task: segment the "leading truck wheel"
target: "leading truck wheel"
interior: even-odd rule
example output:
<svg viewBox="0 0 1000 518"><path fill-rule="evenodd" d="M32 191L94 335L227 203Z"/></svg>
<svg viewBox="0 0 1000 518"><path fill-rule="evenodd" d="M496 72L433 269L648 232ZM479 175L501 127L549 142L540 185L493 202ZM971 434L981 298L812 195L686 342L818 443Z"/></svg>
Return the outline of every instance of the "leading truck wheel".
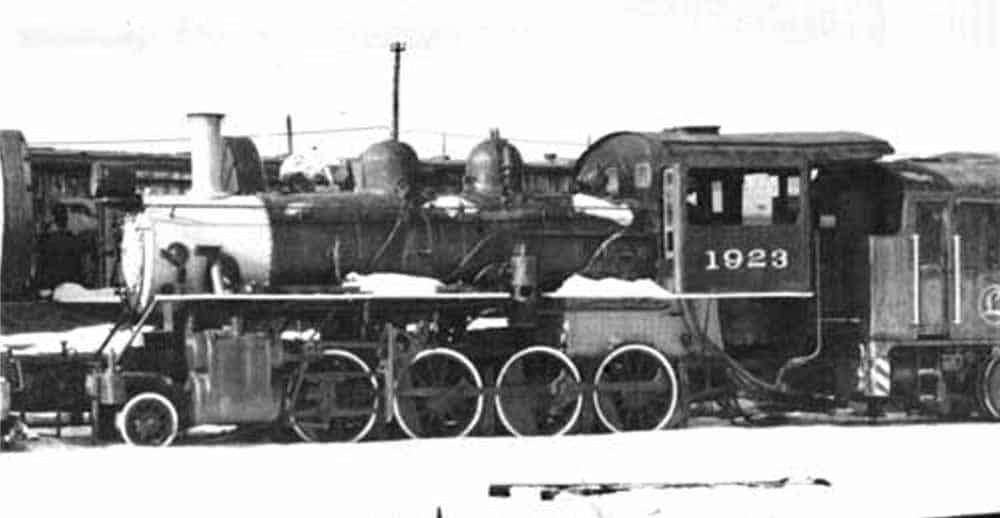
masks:
<svg viewBox="0 0 1000 518"><path fill-rule="evenodd" d="M982 373L980 384L980 400L986 415L984 416L994 420L1000 419L1000 356L993 356L987 364Z"/></svg>
<svg viewBox="0 0 1000 518"><path fill-rule="evenodd" d="M378 402L378 385L374 374L361 358L345 350L330 350L324 352L323 358L310 362L303 375L291 377L289 395L289 424L296 435L306 442L352 442L361 440L370 432L377 418Z"/></svg>
<svg viewBox="0 0 1000 518"><path fill-rule="evenodd" d="M505 363L498 376L495 403L498 416L506 429L515 436L558 436L570 431L579 418L583 402L583 395L580 389L581 378L577 369L566 355L552 347L542 346L533 346L518 352Z"/></svg>
<svg viewBox="0 0 1000 518"><path fill-rule="evenodd" d="M179 420L177 411L173 404L165 397L156 393L148 392L138 394L130 399L118 414L116 425L124 441L128 444L138 446L153 446L164 447L170 445L176 437L178 432Z"/></svg>
<svg viewBox="0 0 1000 518"><path fill-rule="evenodd" d="M599 419L608 430L617 432L661 429L671 424L678 410L680 386L676 371L662 353L649 346L641 344L629 344L616 349L602 361L595 374L594 406Z"/></svg>
<svg viewBox="0 0 1000 518"><path fill-rule="evenodd" d="M393 408L398 424L407 435L413 438L446 437L462 437L468 435L479 421L483 407L482 380L474 365L462 354L450 349L436 348L419 352L400 374L395 389Z"/></svg>

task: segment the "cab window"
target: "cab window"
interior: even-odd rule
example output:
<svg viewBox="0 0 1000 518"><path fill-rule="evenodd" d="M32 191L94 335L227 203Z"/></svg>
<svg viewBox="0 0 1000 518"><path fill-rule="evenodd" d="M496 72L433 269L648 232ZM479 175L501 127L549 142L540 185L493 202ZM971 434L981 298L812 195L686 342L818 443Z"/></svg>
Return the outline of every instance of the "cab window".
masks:
<svg viewBox="0 0 1000 518"><path fill-rule="evenodd" d="M963 243L961 256L963 267L978 270L1000 270L1000 205L989 203L963 202L956 205L957 233L961 238Z"/></svg>
<svg viewBox="0 0 1000 518"><path fill-rule="evenodd" d="M800 187L799 171L794 169L768 170L694 169L690 173L686 198L688 222L697 225L714 225L767 226L777 224L794 224L798 219Z"/></svg>

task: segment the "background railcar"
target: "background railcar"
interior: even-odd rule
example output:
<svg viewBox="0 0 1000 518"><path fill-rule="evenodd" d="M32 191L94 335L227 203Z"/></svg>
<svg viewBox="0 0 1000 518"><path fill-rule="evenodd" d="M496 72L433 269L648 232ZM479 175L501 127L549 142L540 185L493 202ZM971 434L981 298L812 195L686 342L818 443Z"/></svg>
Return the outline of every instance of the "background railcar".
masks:
<svg viewBox="0 0 1000 518"><path fill-rule="evenodd" d="M826 187L841 186L827 198L827 211L843 222L826 235L829 249L851 251L840 255L840 263L832 261L829 304L860 329L860 378L858 386L867 397L888 399L907 409L924 410L961 418L975 411L995 419L998 395L995 350L1000 333L994 294L1000 292L997 216L999 193L997 181L1000 163L996 155L948 154L929 158L894 161L862 178L832 174Z"/></svg>

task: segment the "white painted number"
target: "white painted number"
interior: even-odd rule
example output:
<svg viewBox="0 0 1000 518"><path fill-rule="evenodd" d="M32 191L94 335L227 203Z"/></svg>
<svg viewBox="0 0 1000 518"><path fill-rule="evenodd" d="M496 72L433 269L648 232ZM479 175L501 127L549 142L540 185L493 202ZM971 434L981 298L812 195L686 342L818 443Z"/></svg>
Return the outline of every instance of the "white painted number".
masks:
<svg viewBox="0 0 1000 518"><path fill-rule="evenodd" d="M764 249L757 248L750 250L748 255L749 259L747 263L747 268L755 269L766 268L767 264L766 260L767 254Z"/></svg>
<svg viewBox="0 0 1000 518"><path fill-rule="evenodd" d="M784 269L788 267L789 262L787 250L779 248L769 251L759 248L748 250L746 256L741 249L727 249L721 253L722 265L728 270L737 270L742 268L753 269L764 269L769 267L773 269ZM722 269L719 263L718 251L708 249L705 253L707 257L707 264L705 268L708 272Z"/></svg>
<svg viewBox="0 0 1000 518"><path fill-rule="evenodd" d="M717 261L716 254L715 250L709 250L705 252L708 257L708 263L705 270L711 271L715 270L719 270L720 268Z"/></svg>
<svg viewBox="0 0 1000 518"><path fill-rule="evenodd" d="M788 264L788 252L784 249L776 249L771 251L771 264L773 268L778 269L783 269L787 268Z"/></svg>
<svg viewBox="0 0 1000 518"><path fill-rule="evenodd" d="M723 261L726 268L730 270L738 269L742 267L744 257L742 251L738 249L727 249L723 254Z"/></svg>

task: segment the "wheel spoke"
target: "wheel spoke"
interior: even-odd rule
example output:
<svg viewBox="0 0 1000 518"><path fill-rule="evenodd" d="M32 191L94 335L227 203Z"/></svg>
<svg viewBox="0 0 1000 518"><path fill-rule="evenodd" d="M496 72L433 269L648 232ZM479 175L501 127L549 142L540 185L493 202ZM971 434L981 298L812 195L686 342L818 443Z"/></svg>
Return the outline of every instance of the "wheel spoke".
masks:
<svg viewBox="0 0 1000 518"><path fill-rule="evenodd" d="M472 364L458 352L448 349L432 349L423 351L417 355L400 376L396 389L394 405L397 420L404 432L411 437L443 437L464 436L470 432L480 418L482 403L482 384ZM422 377L426 383L422 385L416 381ZM416 373L426 373L425 377Z"/></svg>
<svg viewBox="0 0 1000 518"><path fill-rule="evenodd" d="M609 430L616 431L656 429L667 425L676 410L677 402L677 379L670 364L660 353L648 346L635 344L624 346L611 353L600 365L595 376L594 404L599 418Z"/></svg>
<svg viewBox="0 0 1000 518"><path fill-rule="evenodd" d="M350 352L342 350L325 351L326 356L310 365L296 398L289 405L289 418L292 428L299 437L307 441L359 441L369 432L375 421L378 403L377 384L368 367L362 360ZM294 376L289 383L295 383Z"/></svg>
<svg viewBox="0 0 1000 518"><path fill-rule="evenodd" d="M119 428L123 438L128 444L143 446L166 446L172 442L178 431L179 419L173 404L166 398L159 394L149 392L136 395L124 406L119 416Z"/></svg>
<svg viewBox="0 0 1000 518"><path fill-rule="evenodd" d="M543 346L533 346L518 352L507 361L498 375L495 405L502 424L513 435L560 435L569 431L575 424L582 408L582 397L579 374L571 360L555 348Z"/></svg>

